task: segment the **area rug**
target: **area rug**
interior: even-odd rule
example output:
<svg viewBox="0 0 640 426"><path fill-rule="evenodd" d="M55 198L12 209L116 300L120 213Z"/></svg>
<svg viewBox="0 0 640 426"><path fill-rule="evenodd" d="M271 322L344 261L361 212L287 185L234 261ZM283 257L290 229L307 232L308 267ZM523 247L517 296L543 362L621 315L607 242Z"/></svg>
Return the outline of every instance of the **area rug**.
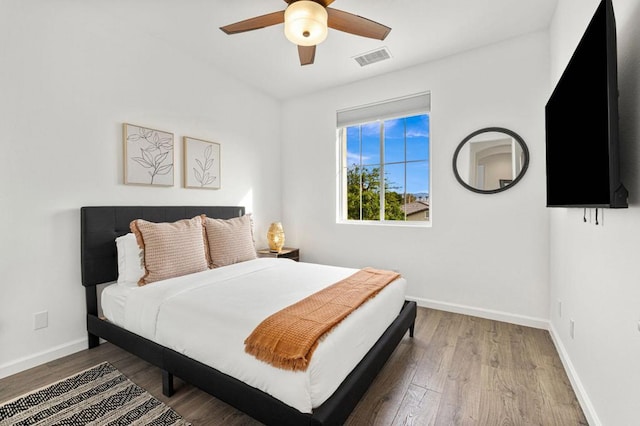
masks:
<svg viewBox="0 0 640 426"><path fill-rule="evenodd" d="M108 426L125 425L169 425L184 426L191 425L177 413L147 392L132 382L109 363L105 362L60 381L19 397L0 405L0 426L17 425L35 425L39 426L54 425L74 426L85 425Z"/></svg>

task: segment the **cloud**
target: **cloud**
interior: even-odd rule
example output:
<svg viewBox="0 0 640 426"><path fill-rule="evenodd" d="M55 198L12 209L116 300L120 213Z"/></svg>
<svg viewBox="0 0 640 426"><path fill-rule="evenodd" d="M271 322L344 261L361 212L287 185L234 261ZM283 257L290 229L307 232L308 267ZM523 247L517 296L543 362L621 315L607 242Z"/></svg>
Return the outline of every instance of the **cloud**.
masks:
<svg viewBox="0 0 640 426"><path fill-rule="evenodd" d="M348 165L355 164L359 164L360 162L360 155L359 155L355 153L348 152L347 155L347 163Z"/></svg>
<svg viewBox="0 0 640 426"><path fill-rule="evenodd" d="M379 137L380 133L380 124L377 122L371 122L373 123L368 123L361 125L362 137L373 136Z"/></svg>
<svg viewBox="0 0 640 426"><path fill-rule="evenodd" d="M361 155L357 153L351 152L347 152L347 164L350 165L354 164L358 165L363 164L367 164L371 157L366 155Z"/></svg>
<svg viewBox="0 0 640 426"><path fill-rule="evenodd" d="M423 137L427 138L429 137L429 133L427 129L412 128L408 128L406 134L407 137Z"/></svg>

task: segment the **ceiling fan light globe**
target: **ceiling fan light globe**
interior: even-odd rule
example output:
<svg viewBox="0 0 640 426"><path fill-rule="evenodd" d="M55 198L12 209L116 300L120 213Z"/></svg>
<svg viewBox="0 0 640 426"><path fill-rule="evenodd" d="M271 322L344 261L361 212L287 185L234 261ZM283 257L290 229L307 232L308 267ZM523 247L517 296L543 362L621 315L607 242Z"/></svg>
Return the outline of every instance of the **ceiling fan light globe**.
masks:
<svg viewBox="0 0 640 426"><path fill-rule="evenodd" d="M292 3L288 6L285 12L285 23L284 27L285 35L289 41L297 45L304 46L313 46L323 42L326 38L328 33L328 29L327 25L328 15L325 7L318 3L308 0L300 0Z"/></svg>

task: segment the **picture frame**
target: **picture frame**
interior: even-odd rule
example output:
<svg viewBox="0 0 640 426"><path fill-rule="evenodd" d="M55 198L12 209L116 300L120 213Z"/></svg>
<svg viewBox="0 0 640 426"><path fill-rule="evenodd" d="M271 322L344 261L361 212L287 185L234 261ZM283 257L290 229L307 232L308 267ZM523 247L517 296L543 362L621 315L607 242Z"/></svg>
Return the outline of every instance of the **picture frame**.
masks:
<svg viewBox="0 0 640 426"><path fill-rule="evenodd" d="M133 124L123 123L124 168L124 183L134 185L165 186L174 186L174 137L173 133Z"/></svg>
<svg viewBox="0 0 640 426"><path fill-rule="evenodd" d="M220 165L221 151L221 147L219 143L204 140L185 136L183 137L184 153L184 188L214 189L220 189L221 185L221 169Z"/></svg>

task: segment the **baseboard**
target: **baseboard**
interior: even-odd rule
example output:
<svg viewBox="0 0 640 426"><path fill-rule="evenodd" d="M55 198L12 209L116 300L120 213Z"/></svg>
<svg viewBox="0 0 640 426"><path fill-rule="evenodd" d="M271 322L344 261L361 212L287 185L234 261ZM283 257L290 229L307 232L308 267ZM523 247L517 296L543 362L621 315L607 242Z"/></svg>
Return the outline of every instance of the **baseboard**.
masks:
<svg viewBox="0 0 640 426"><path fill-rule="evenodd" d="M603 424L600 421L587 393L583 386L578 374L575 369L558 333L552 323L550 323L548 329L553 342L557 350L564 367L581 407L590 426L600 426Z"/></svg>
<svg viewBox="0 0 640 426"><path fill-rule="evenodd" d="M50 349L0 365L0 379L57 359L80 351L88 348L87 338L84 338L54 347Z"/></svg>
<svg viewBox="0 0 640 426"><path fill-rule="evenodd" d="M456 304L437 301L422 298L410 297L405 298L409 300L416 301L418 306L473 316L488 319L516 324L546 330L549 328L549 321L546 319L531 317L504 312Z"/></svg>

